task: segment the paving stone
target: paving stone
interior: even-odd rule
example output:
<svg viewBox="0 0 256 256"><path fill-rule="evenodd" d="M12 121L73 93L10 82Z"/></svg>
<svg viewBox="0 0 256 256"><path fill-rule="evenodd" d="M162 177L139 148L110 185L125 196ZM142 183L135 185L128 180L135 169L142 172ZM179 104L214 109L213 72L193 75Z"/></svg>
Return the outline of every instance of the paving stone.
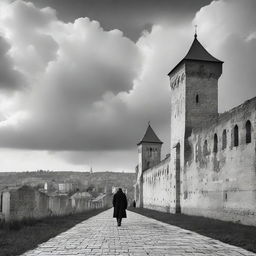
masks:
<svg viewBox="0 0 256 256"><path fill-rule="evenodd" d="M183 256L185 255L192 256L256 256L256 254L247 251L238 247L232 246L218 241L178 227L166 224L144 216L128 211L128 218L123 220L121 227L117 227L116 220L112 218L112 209L111 209L80 223L69 230L59 235L40 245L36 249L26 252L21 256L95 256L99 255L112 256L116 255L131 256Z"/></svg>

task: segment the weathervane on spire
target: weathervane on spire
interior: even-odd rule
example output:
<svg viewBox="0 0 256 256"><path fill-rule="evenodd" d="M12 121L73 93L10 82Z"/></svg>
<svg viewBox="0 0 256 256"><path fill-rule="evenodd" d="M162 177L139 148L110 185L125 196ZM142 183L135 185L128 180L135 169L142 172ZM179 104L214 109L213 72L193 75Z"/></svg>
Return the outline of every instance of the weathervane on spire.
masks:
<svg viewBox="0 0 256 256"><path fill-rule="evenodd" d="M150 126L150 121L148 121L148 126Z"/></svg>
<svg viewBox="0 0 256 256"><path fill-rule="evenodd" d="M198 25L193 26L195 27L195 33L194 37L197 38L197 29Z"/></svg>

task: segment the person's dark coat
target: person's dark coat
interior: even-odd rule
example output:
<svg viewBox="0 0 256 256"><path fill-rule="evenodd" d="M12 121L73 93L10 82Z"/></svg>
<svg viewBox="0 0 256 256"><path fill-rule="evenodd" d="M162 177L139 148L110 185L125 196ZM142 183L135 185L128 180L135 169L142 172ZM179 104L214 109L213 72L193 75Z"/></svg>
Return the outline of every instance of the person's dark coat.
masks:
<svg viewBox="0 0 256 256"><path fill-rule="evenodd" d="M114 218L120 218L118 219L125 218L126 218L127 200L125 193L124 194L120 188L114 196L113 199L114 214L113 215Z"/></svg>

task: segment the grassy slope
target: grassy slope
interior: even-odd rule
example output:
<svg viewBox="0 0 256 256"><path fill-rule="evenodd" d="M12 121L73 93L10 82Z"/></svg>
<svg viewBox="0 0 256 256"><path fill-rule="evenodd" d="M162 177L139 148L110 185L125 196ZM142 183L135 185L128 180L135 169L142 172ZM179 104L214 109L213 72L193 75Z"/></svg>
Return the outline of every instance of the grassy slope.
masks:
<svg viewBox="0 0 256 256"><path fill-rule="evenodd" d="M244 249L256 252L256 227L243 225L230 222L226 222L202 217L183 215L178 215L167 213L160 212L152 210L140 208L130 208L130 210L148 217L173 225L192 231L196 232L202 235L216 239L223 242L244 248Z"/></svg>
<svg viewBox="0 0 256 256"><path fill-rule="evenodd" d="M99 209L95 210L91 210L87 212L72 215L55 217L50 217L35 221L32 220L21 223L15 222L8 226L3 224L0 228L0 256L12 256L19 255L24 252L31 249L35 248L38 244L42 243L59 234L69 229L75 225L101 212L106 209Z"/></svg>

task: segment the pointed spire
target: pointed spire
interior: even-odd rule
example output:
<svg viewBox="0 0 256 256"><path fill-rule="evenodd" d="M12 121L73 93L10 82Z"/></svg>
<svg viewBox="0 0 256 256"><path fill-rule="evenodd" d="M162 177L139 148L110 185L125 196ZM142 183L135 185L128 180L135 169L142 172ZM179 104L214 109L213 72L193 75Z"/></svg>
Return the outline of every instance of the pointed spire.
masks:
<svg viewBox="0 0 256 256"><path fill-rule="evenodd" d="M197 27L199 26L195 25L194 28L195 26L195 31L194 38L197 38Z"/></svg>
<svg viewBox="0 0 256 256"><path fill-rule="evenodd" d="M158 137L153 130L150 124L150 122L148 122L148 127L145 134L143 138L137 145L140 145L142 143L152 143L163 144L163 143Z"/></svg>

